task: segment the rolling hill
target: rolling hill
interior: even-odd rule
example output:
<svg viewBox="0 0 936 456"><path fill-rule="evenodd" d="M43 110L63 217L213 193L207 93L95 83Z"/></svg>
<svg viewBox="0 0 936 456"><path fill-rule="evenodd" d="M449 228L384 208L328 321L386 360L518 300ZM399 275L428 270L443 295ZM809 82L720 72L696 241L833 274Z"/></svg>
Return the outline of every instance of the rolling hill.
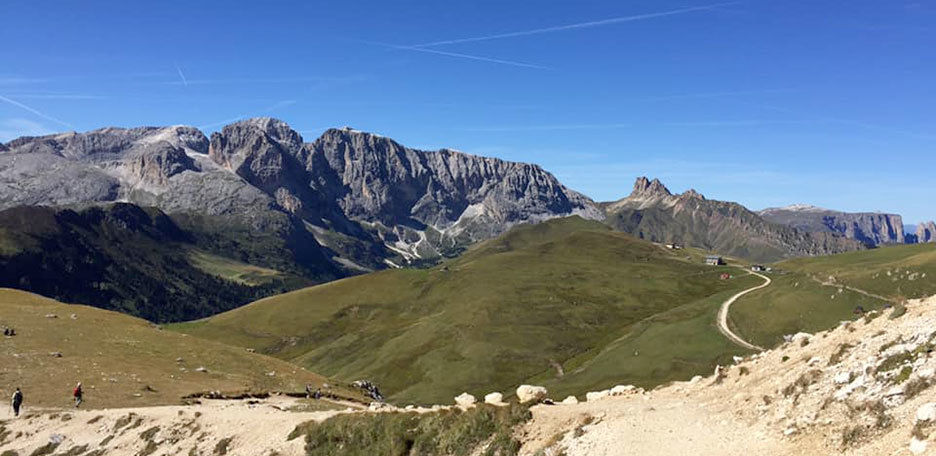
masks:
<svg viewBox="0 0 936 456"><path fill-rule="evenodd" d="M87 306L66 304L18 290L0 289L0 325L14 329L17 335L0 338L0 392L7 398L15 387L21 387L26 395L26 407L67 407L72 386L81 380L86 394L86 405L91 408L177 404L184 395L208 391L303 391L306 384L322 385L326 378L280 360L222 344L164 330L144 320ZM358 396L343 388L338 390L349 397Z"/></svg>
<svg viewBox="0 0 936 456"><path fill-rule="evenodd" d="M722 272L739 272L736 268L703 266L702 252L690 249L676 251L614 231L600 223L573 217L514 228L504 236L481 244L457 259L427 270L388 270L341 280L260 300L244 307L195 322L171 326L176 330L257 350L339 379L373 379L395 402L446 402L465 389L478 395L497 389L505 391L529 379L548 380L553 392L581 393L585 388L623 382L648 386L704 372L742 352L718 334L713 321L720 301L732 293L761 282L743 273L730 280L719 280Z"/></svg>

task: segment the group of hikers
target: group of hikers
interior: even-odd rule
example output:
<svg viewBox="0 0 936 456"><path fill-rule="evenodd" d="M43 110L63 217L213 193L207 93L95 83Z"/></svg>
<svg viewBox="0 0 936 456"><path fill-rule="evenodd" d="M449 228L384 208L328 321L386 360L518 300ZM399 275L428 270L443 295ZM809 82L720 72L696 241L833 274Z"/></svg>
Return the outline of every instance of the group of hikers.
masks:
<svg viewBox="0 0 936 456"><path fill-rule="evenodd" d="M14 417L18 417L24 400L24 396L20 388L17 386L12 396L11 405ZM72 392L73 401L76 408L80 406L83 400L83 392L81 382L78 382Z"/></svg>

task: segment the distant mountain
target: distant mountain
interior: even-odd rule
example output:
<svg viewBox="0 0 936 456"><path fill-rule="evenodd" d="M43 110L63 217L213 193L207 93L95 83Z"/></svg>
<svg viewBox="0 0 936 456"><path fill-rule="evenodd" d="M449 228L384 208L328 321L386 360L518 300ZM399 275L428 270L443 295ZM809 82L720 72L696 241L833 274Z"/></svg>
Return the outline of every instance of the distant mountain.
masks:
<svg viewBox="0 0 936 456"><path fill-rule="evenodd" d="M724 254L746 258L757 261L775 261L787 257L828 254L861 249L863 245L859 242L834 233L824 232L811 233L788 226L770 222L737 203L709 200L694 190L674 195L657 178L651 181L644 176L636 180L632 193L628 197L602 205L607 214L606 222L615 228L657 242L678 242L707 249Z"/></svg>
<svg viewBox="0 0 936 456"><path fill-rule="evenodd" d="M85 133L67 133L16 139L0 147L0 210L36 206L81 210L94 206L121 202L162 211L201 250L239 262L317 281L389 267L433 263L442 257L455 255L472 243L497 236L514 225L571 215L600 220L604 215L593 201L563 186L556 178L538 166L470 155L446 149L432 152L410 149L384 137L347 128L332 129L310 144L282 121L260 117L230 124L208 138L196 128L181 126L100 129ZM155 312L136 314L156 318L175 318ZM67 293L54 296L71 299Z"/></svg>
<svg viewBox="0 0 936 456"><path fill-rule="evenodd" d="M854 239L871 246L877 246L885 244L900 244L905 243L905 234L903 222L900 215L879 213L847 213L806 205L793 205L785 207L765 209L757 213L762 217L771 222L791 226L800 230L810 232L825 232L841 234L850 239Z"/></svg>

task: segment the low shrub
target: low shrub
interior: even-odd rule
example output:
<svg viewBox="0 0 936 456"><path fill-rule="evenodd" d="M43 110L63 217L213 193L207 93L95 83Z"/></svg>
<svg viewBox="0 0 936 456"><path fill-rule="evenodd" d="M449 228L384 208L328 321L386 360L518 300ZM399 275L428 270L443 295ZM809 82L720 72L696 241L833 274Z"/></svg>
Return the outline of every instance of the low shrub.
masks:
<svg viewBox="0 0 936 456"><path fill-rule="evenodd" d="M483 404L464 411L456 408L427 413L403 412L392 412L372 414L346 414L333 417L320 423L311 422L300 425L289 436L290 440L304 435L306 440L306 454L310 456L321 456L339 454L349 456L362 456L379 455L394 456L441 455L464 456L479 454L487 456L514 456L519 451L520 443L513 436L515 428L532 417L528 407L516 404L500 407Z"/></svg>

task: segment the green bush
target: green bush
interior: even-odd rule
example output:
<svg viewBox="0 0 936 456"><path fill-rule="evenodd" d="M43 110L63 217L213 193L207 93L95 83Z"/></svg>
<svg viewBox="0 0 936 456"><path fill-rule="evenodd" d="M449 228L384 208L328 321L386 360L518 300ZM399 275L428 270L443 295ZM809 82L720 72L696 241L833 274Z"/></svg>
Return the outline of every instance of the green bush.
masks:
<svg viewBox="0 0 936 456"><path fill-rule="evenodd" d="M480 405L466 411L457 408L428 413L404 412L391 412L372 414L346 414L337 416L320 423L311 422L300 425L289 435L290 440L305 435L306 441L306 453L310 456L336 455L359 456L381 455L390 456L435 456L440 455L463 456L477 453L479 447L484 446L483 454L489 456L514 456L519 451L520 443L513 437L514 429L531 418L531 414L527 406L512 404L505 407Z"/></svg>

